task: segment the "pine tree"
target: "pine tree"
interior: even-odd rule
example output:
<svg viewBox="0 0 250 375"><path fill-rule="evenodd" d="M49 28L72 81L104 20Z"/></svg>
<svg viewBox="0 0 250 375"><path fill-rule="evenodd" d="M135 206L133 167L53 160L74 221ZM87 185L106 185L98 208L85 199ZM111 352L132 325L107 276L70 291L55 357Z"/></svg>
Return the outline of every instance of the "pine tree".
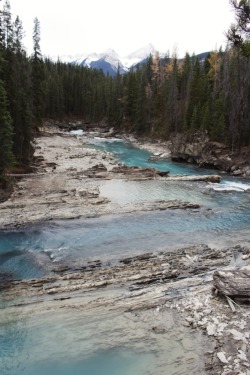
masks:
<svg viewBox="0 0 250 375"><path fill-rule="evenodd" d="M135 129L138 134L144 134L149 130L147 125L147 110L146 103L147 105L146 90L146 84L147 86L146 76L143 70L141 70L139 75L138 73L138 88L137 99L136 108L135 125Z"/></svg>
<svg viewBox="0 0 250 375"><path fill-rule="evenodd" d="M13 137L12 128L12 123L10 115L8 108L6 94L2 80L0 80L0 151L1 149L0 156L0 182L3 184L5 181L5 175L8 170L12 165L14 161L14 157L12 151L12 135Z"/></svg>
<svg viewBox="0 0 250 375"><path fill-rule="evenodd" d="M35 129L42 125L43 116L44 112L45 80L45 70L40 47L40 21L36 18L34 19L33 40L33 44L32 67L32 74L33 96L33 111Z"/></svg>
<svg viewBox="0 0 250 375"><path fill-rule="evenodd" d="M186 128L186 112L189 104L190 94L190 88L192 77L192 65L190 56L187 52L186 54L180 71L180 117L183 128Z"/></svg>
<svg viewBox="0 0 250 375"><path fill-rule="evenodd" d="M132 71L128 73L127 77L125 95L124 99L125 105L125 113L126 123L130 126L134 126L136 122L137 110L138 90L138 84L136 72Z"/></svg>
<svg viewBox="0 0 250 375"><path fill-rule="evenodd" d="M3 49L4 47L5 38L4 29L4 14L2 9L0 9L0 48ZM1 4L1 0L0 0L0 2Z"/></svg>
<svg viewBox="0 0 250 375"><path fill-rule="evenodd" d="M180 129L180 122L179 124L180 116L180 104L179 99L180 101L179 86L179 68L176 56L173 56L173 60L171 66L171 74L169 74L168 80L169 84L169 88L168 95L169 99L168 103L169 107L169 122L171 131L178 132Z"/></svg>
<svg viewBox="0 0 250 375"><path fill-rule="evenodd" d="M200 121L198 108L199 107L195 106L194 107L191 120L190 127L192 131L193 131L197 130L200 126Z"/></svg>
<svg viewBox="0 0 250 375"><path fill-rule="evenodd" d="M24 36L23 26L19 16L17 16L14 23L13 32L13 48L15 53L24 53L23 45L22 41Z"/></svg>
<svg viewBox="0 0 250 375"><path fill-rule="evenodd" d="M209 99L210 93L207 74L206 76L205 72L205 68L198 59L196 59L193 70L192 80L191 81L190 88L188 105L186 115L187 128L191 127L191 121L194 126L194 119L193 121L194 110L196 106L196 118L200 121L199 126L196 122L196 128L201 128L202 111L208 99Z"/></svg>
<svg viewBox="0 0 250 375"><path fill-rule="evenodd" d="M4 39L3 41L5 48L12 48L13 44L13 28L11 11L10 2L7 0L6 0L3 7L3 19L2 17L3 23L3 35Z"/></svg>

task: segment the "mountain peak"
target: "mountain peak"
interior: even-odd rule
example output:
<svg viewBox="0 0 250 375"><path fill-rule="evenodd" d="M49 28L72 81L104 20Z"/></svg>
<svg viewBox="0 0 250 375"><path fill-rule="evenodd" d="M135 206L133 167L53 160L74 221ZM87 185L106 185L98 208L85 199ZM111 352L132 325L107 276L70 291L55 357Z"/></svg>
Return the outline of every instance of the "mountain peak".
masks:
<svg viewBox="0 0 250 375"><path fill-rule="evenodd" d="M155 47L150 43L145 46L133 52L127 56L127 58L132 59L136 57L137 58L145 59L146 58L151 54L154 55L156 51Z"/></svg>
<svg viewBox="0 0 250 375"><path fill-rule="evenodd" d="M105 74L109 74L115 76L119 68L120 73L124 73L128 71L132 67L146 60L151 54L154 55L156 51L153 45L150 43L145 46L133 52L127 56L123 58L119 57L116 51L110 48L101 53L95 53L78 55L71 58L71 62L68 56L66 61L83 66L96 69L102 69Z"/></svg>
<svg viewBox="0 0 250 375"><path fill-rule="evenodd" d="M146 60L150 55L154 55L156 51L155 47L151 44L151 43L133 52L124 58L122 60L123 63L128 69L140 63L141 62Z"/></svg>
<svg viewBox="0 0 250 375"><path fill-rule="evenodd" d="M119 58L119 57L116 51L110 48L106 50L99 55L101 55L105 56L106 55L113 56L117 58Z"/></svg>

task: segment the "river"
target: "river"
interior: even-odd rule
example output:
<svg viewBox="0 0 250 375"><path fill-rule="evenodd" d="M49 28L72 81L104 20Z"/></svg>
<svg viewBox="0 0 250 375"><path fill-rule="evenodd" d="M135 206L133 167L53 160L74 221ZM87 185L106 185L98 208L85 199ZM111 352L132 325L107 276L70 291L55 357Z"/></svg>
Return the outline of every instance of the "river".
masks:
<svg viewBox="0 0 250 375"><path fill-rule="evenodd" d="M46 222L17 229L0 231L0 271L8 273L17 279L41 277L52 273L53 266L60 263L76 266L98 259L104 264L116 263L122 258L151 251L168 251L190 245L204 243L216 248L250 243L250 181L222 175L222 182L218 184L210 184L198 182L136 181L112 180L102 181L100 187L101 195L109 198L112 202L126 204L132 202L138 204L143 201L180 199L201 205L201 209L145 212L105 216L92 218L63 221ZM8 303L3 296L0 302L2 320L0 327L0 374L13 375L78 374L95 375L162 374L161 370L157 368L156 363L164 365L170 374L203 373L202 365L198 359L199 344L194 346L192 334L183 328L174 340L178 324L173 323L174 318L170 313L166 318L170 323L169 336L160 343L161 351L156 343L152 351L147 345L142 345L138 326L136 342L143 347L130 346L122 339L128 321L123 316L104 314L103 320L96 317L83 315L80 321L78 315L67 316L63 313L56 317L48 315L39 319L24 314L18 315L14 307L10 316L4 316L5 308ZM172 174L211 174L215 171L201 169L191 165L174 163L169 160L149 162L150 153L139 149L124 141L95 138L92 142L93 147L112 152L123 164L143 167L148 166L163 170L168 170ZM103 350L101 344L105 333L111 342L115 340L115 344ZM161 362L164 355L162 348L169 352L170 362ZM119 332L120 340L114 339L113 325ZM85 329L79 334L79 325ZM178 356L182 358L178 369ZM96 325L101 333L96 334ZM197 343L202 339L196 336ZM159 358L154 354L158 351Z"/></svg>

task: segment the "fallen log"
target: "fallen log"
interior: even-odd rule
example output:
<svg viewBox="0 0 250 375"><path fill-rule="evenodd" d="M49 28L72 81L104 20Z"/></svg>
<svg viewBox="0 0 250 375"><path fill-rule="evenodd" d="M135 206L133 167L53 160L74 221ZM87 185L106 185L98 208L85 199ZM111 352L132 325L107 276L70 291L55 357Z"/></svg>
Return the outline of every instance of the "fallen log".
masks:
<svg viewBox="0 0 250 375"><path fill-rule="evenodd" d="M169 171L160 171L154 168L146 167L147 168L134 167L130 167L122 165L123 166L114 167L112 170L113 173L121 173L125 175L143 175L147 177L152 176L150 177L158 176L162 177L166 177L168 181L201 181L214 183L218 183L221 181L221 177L218 175L169 175Z"/></svg>
<svg viewBox="0 0 250 375"><path fill-rule="evenodd" d="M26 173L24 174L7 174L8 177L23 178L31 178L35 177L42 176L46 175L46 173Z"/></svg>
<svg viewBox="0 0 250 375"><path fill-rule="evenodd" d="M218 183L221 181L221 177L218 175L204 175L198 176L200 175L186 176L179 175L177 176L170 176L168 177L168 181L201 181L214 183Z"/></svg>
<svg viewBox="0 0 250 375"><path fill-rule="evenodd" d="M226 296L235 297L239 298L242 297L250 297L250 270L219 270L215 271L213 275L214 285L218 292Z"/></svg>
<svg viewBox="0 0 250 375"><path fill-rule="evenodd" d="M154 168L148 167L143 167L145 168L134 166L129 166L121 165L123 166L114 167L112 170L113 173L126 173L124 174L133 173L137 174L140 173L145 173L149 172L155 174L160 173L158 172L162 173L163 172L159 171ZM170 173L166 171L165 173Z"/></svg>

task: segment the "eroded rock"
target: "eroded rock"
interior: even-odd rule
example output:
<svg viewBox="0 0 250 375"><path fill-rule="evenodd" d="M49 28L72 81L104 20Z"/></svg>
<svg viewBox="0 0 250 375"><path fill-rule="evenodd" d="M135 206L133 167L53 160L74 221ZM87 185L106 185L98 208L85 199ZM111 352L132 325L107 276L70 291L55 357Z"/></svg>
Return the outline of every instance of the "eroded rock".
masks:
<svg viewBox="0 0 250 375"><path fill-rule="evenodd" d="M229 147L222 143L210 141L208 133L199 131L195 133L180 133L172 137L170 146L171 156L174 161L184 161L195 164L201 167L206 167L229 172L235 176L239 176L250 177L250 153L248 149L246 152L232 152Z"/></svg>

